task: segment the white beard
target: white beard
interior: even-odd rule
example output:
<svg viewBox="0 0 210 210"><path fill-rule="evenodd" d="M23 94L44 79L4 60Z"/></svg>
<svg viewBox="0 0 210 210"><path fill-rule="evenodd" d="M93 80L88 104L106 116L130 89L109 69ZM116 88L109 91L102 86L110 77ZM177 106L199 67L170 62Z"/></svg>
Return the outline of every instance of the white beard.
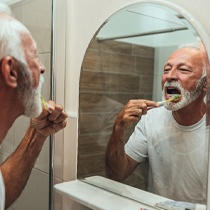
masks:
<svg viewBox="0 0 210 210"><path fill-rule="evenodd" d="M42 86L44 82L44 78L41 74L40 77L39 85L36 89L32 87L32 83L31 86L27 89L26 89L24 94L23 101L23 105L25 108L25 116L32 117L36 117L40 115L42 111L42 106L40 97L41 93Z"/></svg>
<svg viewBox="0 0 210 210"><path fill-rule="evenodd" d="M162 100L166 100L165 97L165 87L170 86L172 86L178 88L181 92L180 91L181 96L181 100L176 103L171 102L167 103L164 103L164 107L169 110L174 111L176 111L188 105L198 98L200 96L203 86L204 85L206 81L206 77L204 76L202 76L200 80L198 82L194 90L190 92L184 89L179 83L174 81L172 82L165 82L162 93Z"/></svg>

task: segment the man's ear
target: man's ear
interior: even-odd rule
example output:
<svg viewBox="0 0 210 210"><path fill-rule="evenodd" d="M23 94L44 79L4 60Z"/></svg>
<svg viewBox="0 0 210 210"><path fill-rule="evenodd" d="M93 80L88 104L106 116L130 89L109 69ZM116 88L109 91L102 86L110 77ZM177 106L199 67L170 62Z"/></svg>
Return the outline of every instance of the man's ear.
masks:
<svg viewBox="0 0 210 210"><path fill-rule="evenodd" d="M206 94L207 90L207 85L208 87L207 80L207 76L206 78L203 85L203 90Z"/></svg>
<svg viewBox="0 0 210 210"><path fill-rule="evenodd" d="M2 76L4 80L5 84L13 88L16 88L17 86L18 71L17 67L16 62L11 56L7 56L3 58L1 62L1 69L0 67L2 75Z"/></svg>

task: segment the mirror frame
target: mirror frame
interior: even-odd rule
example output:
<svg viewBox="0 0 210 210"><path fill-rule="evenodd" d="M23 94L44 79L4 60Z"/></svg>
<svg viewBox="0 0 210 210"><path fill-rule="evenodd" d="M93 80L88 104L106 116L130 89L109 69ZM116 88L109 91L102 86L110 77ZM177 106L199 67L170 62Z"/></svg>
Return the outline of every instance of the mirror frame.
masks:
<svg viewBox="0 0 210 210"><path fill-rule="evenodd" d="M158 0L141 0L127 4L122 7L121 7L105 20L103 24L100 26L91 39L89 43L90 44L93 37L97 36L96 35L103 27L109 20L111 18L116 14L127 7L137 4L151 3L167 7L181 14L190 24L196 31L199 36L201 39L201 40L205 46L208 56L209 58L210 56L210 40L206 31L202 26L189 12L182 8L172 3L164 1ZM210 170L210 158L209 156L208 165L208 173L207 192L207 207L210 203L210 199L208 195L210 194ZM80 76L82 73L82 67L80 70ZM82 60L82 64L83 63L85 55L84 55ZM207 73L207 76L210 77L209 73ZM88 49L88 47L87 46L86 53ZM78 108L78 112L79 114L79 110ZM77 131L78 132L79 128Z"/></svg>

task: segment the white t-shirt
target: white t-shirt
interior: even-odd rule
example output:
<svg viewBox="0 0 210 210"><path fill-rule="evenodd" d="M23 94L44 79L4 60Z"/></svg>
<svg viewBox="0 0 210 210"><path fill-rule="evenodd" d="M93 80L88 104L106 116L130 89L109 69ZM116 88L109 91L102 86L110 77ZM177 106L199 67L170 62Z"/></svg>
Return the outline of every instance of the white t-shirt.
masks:
<svg viewBox="0 0 210 210"><path fill-rule="evenodd" d="M4 210L5 208L5 188L3 178L0 170L0 210Z"/></svg>
<svg viewBox="0 0 210 210"><path fill-rule="evenodd" d="M206 134L207 130L205 123L205 116L196 124L189 126L183 126L178 124L174 119L171 111L166 110L163 106L149 111L139 122L136 126L135 130L129 139L125 146L125 151L127 155L138 162L142 162L148 156L150 165L151 170L154 192L159 195L179 201L183 201L206 204L207 173L208 161L208 139Z"/></svg>

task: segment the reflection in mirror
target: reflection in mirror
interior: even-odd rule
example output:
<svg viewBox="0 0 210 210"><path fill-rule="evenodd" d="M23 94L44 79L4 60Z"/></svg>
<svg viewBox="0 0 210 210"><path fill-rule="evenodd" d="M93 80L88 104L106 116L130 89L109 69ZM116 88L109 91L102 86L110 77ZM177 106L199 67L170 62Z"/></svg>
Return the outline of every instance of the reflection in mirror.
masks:
<svg viewBox="0 0 210 210"><path fill-rule="evenodd" d="M82 65L80 84L79 129L78 162L78 178L82 178L97 175L105 176L105 153L113 128L114 123L119 112L132 99L145 99L151 101L162 101L161 81L165 64L170 55L182 45L198 45L199 37L194 29L182 15L165 6L151 3L138 3L127 7L114 14L97 32L91 41L84 57ZM201 116L191 123L185 125L174 119L170 111L165 111L165 107L153 109L147 113L155 113L160 109L167 113L167 122L172 123L171 127L158 127L165 118L161 113L157 116L145 115L150 117L150 123L158 122L144 125L151 129L146 130L144 142L151 141L145 149L149 152L141 155L146 158L136 158L136 160L144 159L123 182L137 188L150 191L175 200L205 204L206 200L207 172L207 143L205 139L205 125L204 104L200 102L202 106L197 102L197 106L201 108ZM193 66L189 71L184 64L180 74L183 80L183 87L192 91L192 87L195 83L190 87L184 77L188 77L191 82L194 78L190 74L195 75ZM124 141L126 142L134 131L135 123L125 130ZM194 114L194 110L189 113L183 112L185 118L192 119ZM198 69L203 69L203 63L191 58L195 65L202 64ZM114 163L117 155L117 149L109 161ZM172 92L165 95L168 100L168 94L175 94L178 89L180 95L180 87ZM196 81L202 76L202 70L197 74ZM160 169L164 170L160 174L154 173ZM157 190L157 186L153 186L154 182L159 187L160 191ZM158 184L160 177L163 185ZM188 54L187 50L180 53L184 53ZM169 133L166 139L165 133ZM197 139L191 139L192 135ZM113 176L113 179L121 180ZM136 167L137 162L133 161ZM166 75L164 80L168 80ZM140 152L136 150L131 152Z"/></svg>

